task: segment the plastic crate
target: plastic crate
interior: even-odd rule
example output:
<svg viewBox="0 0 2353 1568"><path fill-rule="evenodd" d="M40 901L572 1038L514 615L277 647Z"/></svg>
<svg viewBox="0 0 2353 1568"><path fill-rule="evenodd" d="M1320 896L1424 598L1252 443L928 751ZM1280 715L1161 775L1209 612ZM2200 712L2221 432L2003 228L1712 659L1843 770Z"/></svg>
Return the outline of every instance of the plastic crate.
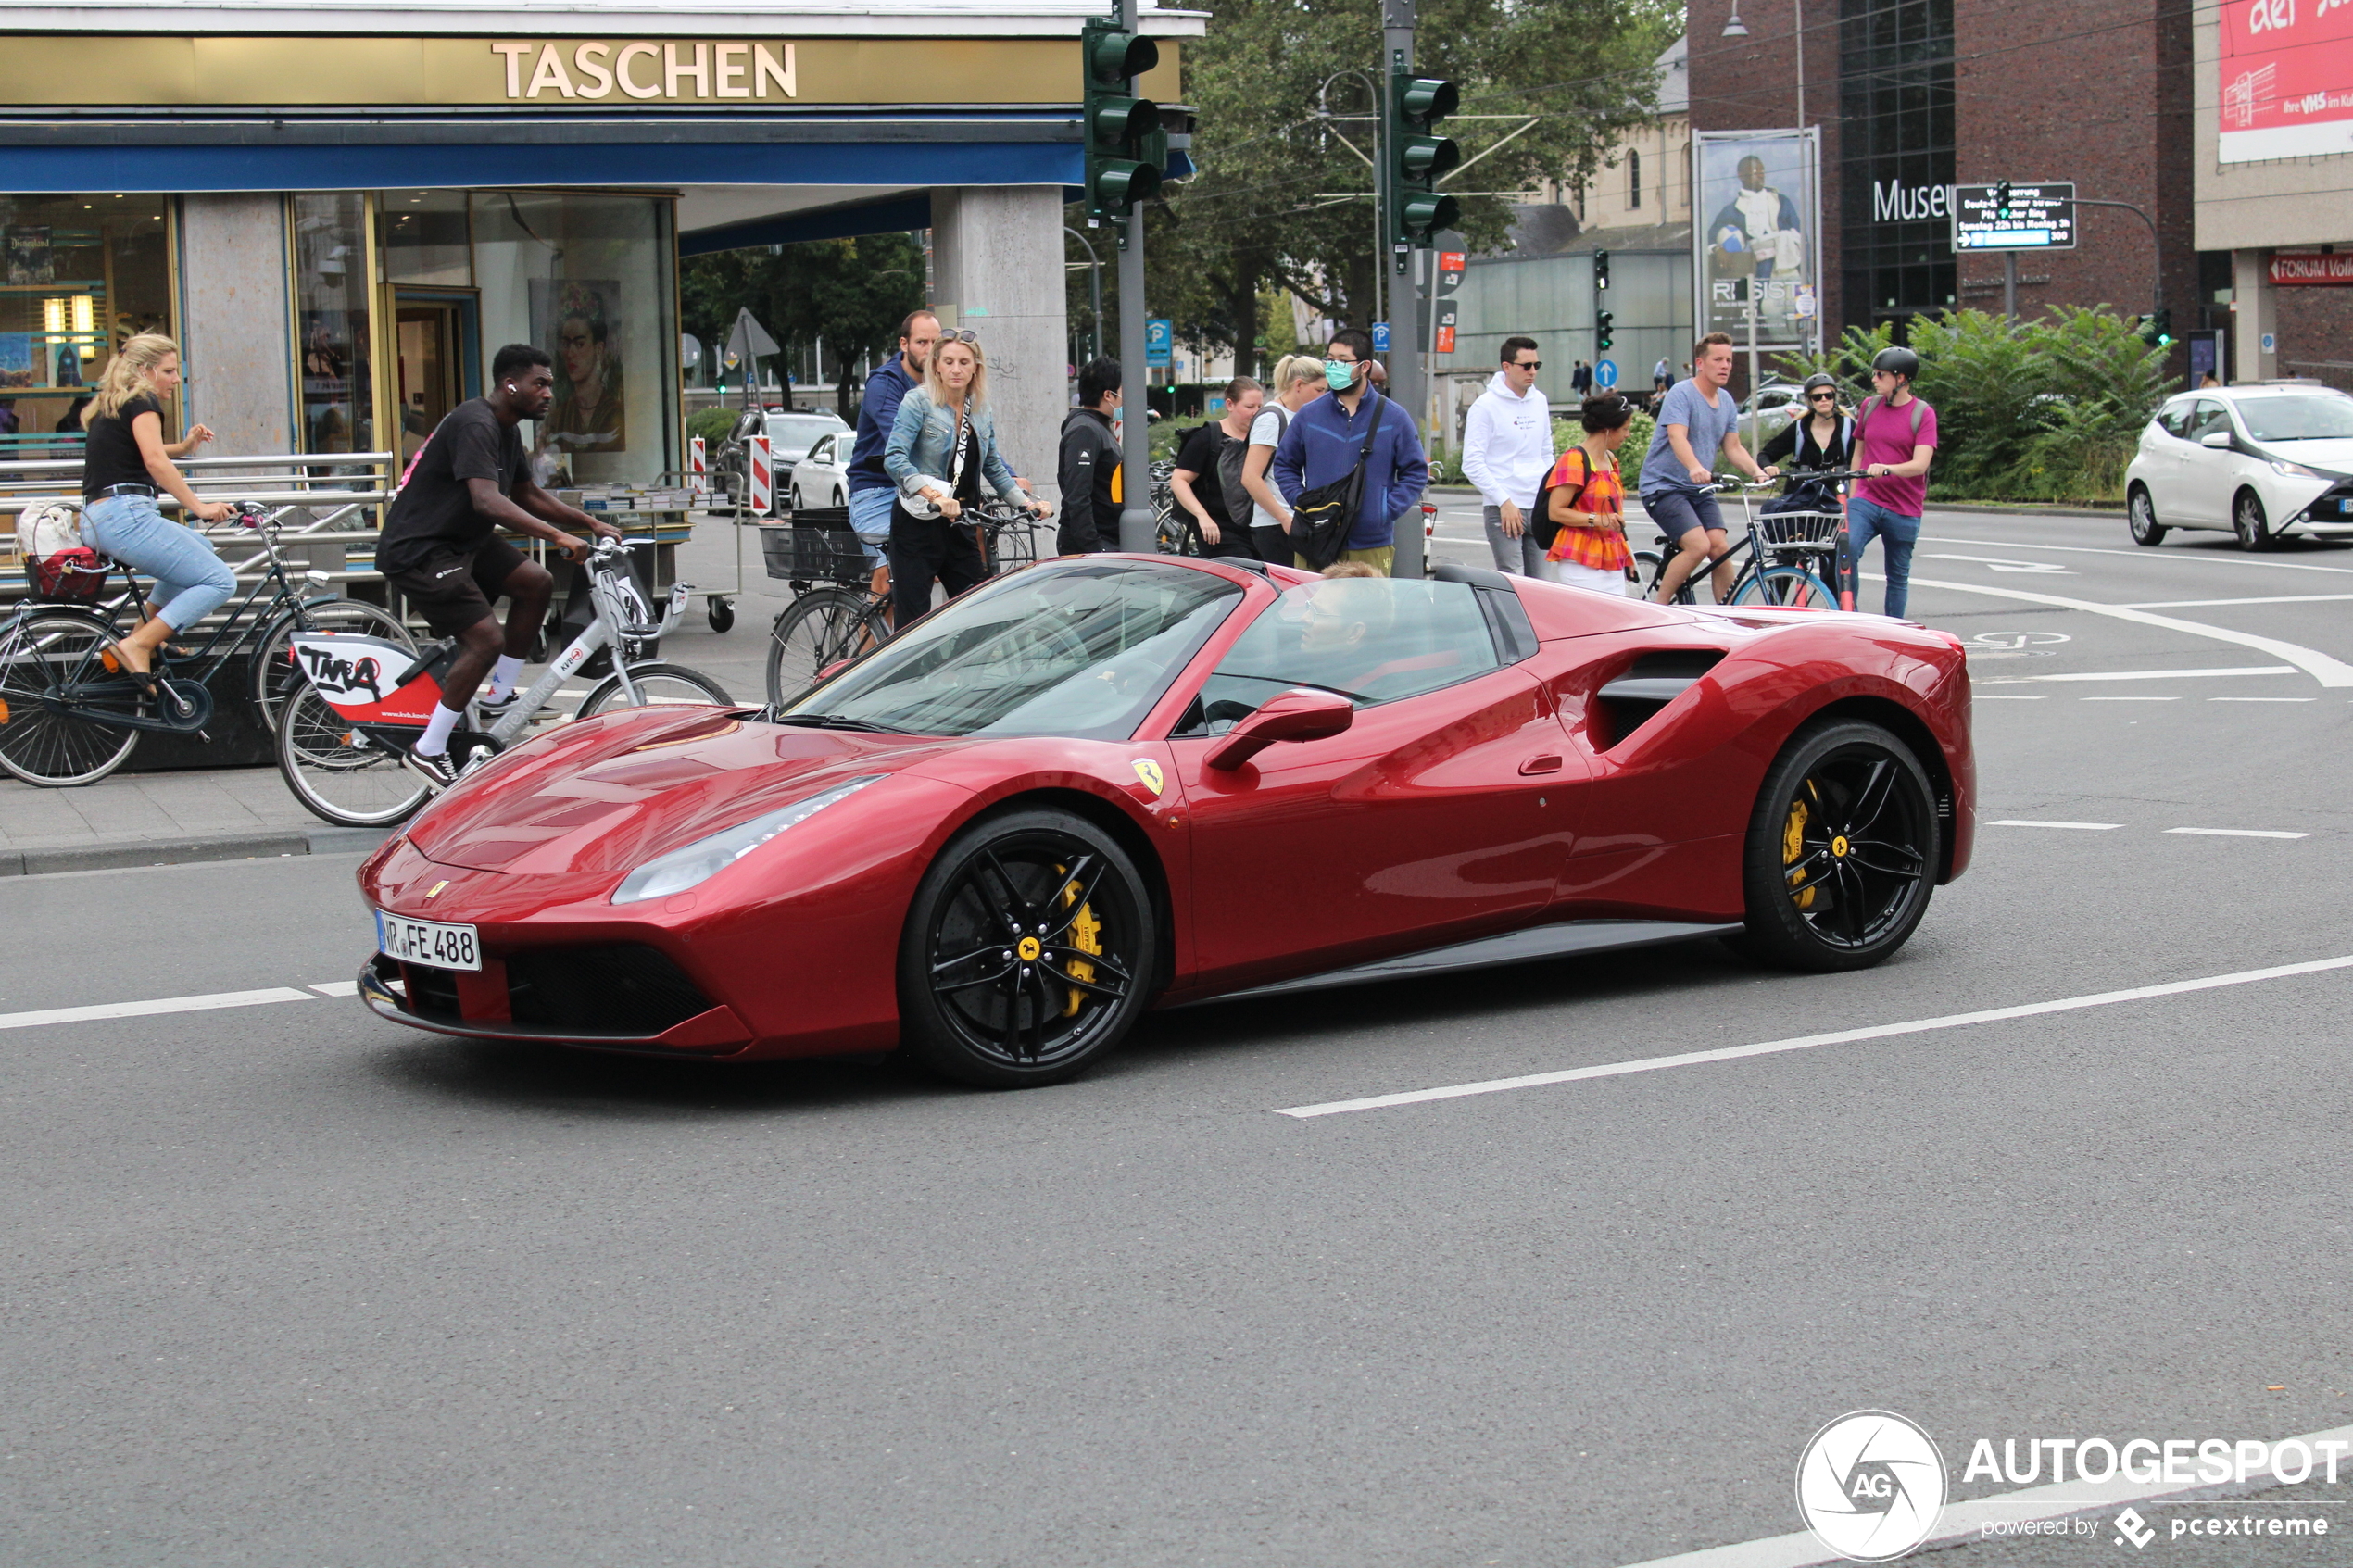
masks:
<svg viewBox="0 0 2353 1568"><path fill-rule="evenodd" d="M767 576L795 583L828 582L861 584L868 581L873 570L856 535L847 528L844 511L844 527L825 528L793 525L762 525L760 530Z"/></svg>

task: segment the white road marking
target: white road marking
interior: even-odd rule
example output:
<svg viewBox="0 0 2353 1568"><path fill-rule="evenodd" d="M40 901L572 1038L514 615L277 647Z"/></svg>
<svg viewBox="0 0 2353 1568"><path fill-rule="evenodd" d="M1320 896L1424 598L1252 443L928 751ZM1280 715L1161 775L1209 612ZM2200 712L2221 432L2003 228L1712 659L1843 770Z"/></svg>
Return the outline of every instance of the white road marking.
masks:
<svg viewBox="0 0 2353 1568"><path fill-rule="evenodd" d="M2246 556L2203 552L2196 554L2142 547L2128 549L2032 544L2018 541L1922 537L1920 544L1956 544L2070 553L2088 553L2198 564L2216 564L2273 570L2297 570L2353 575L2353 567L2334 567L2274 559L2251 558Z"/></svg>
<svg viewBox="0 0 2353 1568"><path fill-rule="evenodd" d="M1787 1053L1827 1046L1906 1035L2272 980L2353 967L2351 955L2109 992L1760 1043L1359 1098L1278 1109L1275 1113L1302 1120Z"/></svg>
<svg viewBox="0 0 2353 1568"><path fill-rule="evenodd" d="M2158 601L2130 604L2124 607L2142 609L2315 602L2336 602L2353 599L2353 595L2299 595L2250 597L2198 599L2181 601Z"/></svg>
<svg viewBox="0 0 2353 1568"><path fill-rule="evenodd" d="M1958 560L1984 564L1998 571L2025 572L2047 574L2072 574L2070 570L2057 563L2007 560L1998 558L1933 552L1922 552L1930 558Z"/></svg>
<svg viewBox="0 0 2353 1568"><path fill-rule="evenodd" d="M2043 820L2018 820L2007 819L1988 822L1984 825L2088 831L2109 831L2120 828L2124 824Z"/></svg>
<svg viewBox="0 0 2353 1568"><path fill-rule="evenodd" d="M2083 701L2108 702L2171 702L2182 699L2176 696L2094 696L2078 698Z"/></svg>
<svg viewBox="0 0 2353 1568"><path fill-rule="evenodd" d="M2206 700L2220 702L2301 703L2316 702L2321 699L2314 697L2253 696L2213 696Z"/></svg>
<svg viewBox="0 0 2353 1568"><path fill-rule="evenodd" d="M2296 674L2295 666L2277 666L2067 673L2003 677L1973 677L1975 684L2066 683Z"/></svg>
<svg viewBox="0 0 2353 1568"><path fill-rule="evenodd" d="M1933 1533L1917 1549L1924 1551L1985 1537L1985 1527L2056 1519L2096 1511L2105 1516L2123 1506L2206 1488L2158 1480L2134 1481L2120 1476L2106 1482L2063 1481L1945 1505ZM1809 1532L1799 1532L1649 1560L1628 1568L1806 1568L1845 1562ZM2246 1474L2269 1477L2262 1485L2276 1484L2280 1473L2273 1465L2288 1444L2300 1444L2304 1458L2323 1451L2319 1445L2353 1443L2353 1425L2280 1439Z"/></svg>
<svg viewBox="0 0 2353 1568"><path fill-rule="evenodd" d="M2085 611L2253 648L2302 669L2325 687L2353 687L2353 667L2318 651L2276 639L2094 601L1972 583L1936 582L1914 577L1914 585L1990 596Z"/></svg>
<svg viewBox="0 0 2353 1568"><path fill-rule="evenodd" d="M2178 827L2165 830L2168 834L2275 839L2301 839L2310 836L2309 833L2270 830L2247 830L2188 827Z"/></svg>
<svg viewBox="0 0 2353 1568"><path fill-rule="evenodd" d="M1977 700L2045 700L2045 696L2042 694L1995 694L1980 692L1973 695ZM2301 700L2318 700L2316 699L2297 699Z"/></svg>
<svg viewBox="0 0 2353 1568"><path fill-rule="evenodd" d="M97 1021L238 1008L272 1003L317 999L307 991L282 986L253 990L0 1014L0 1030L68 1022Z"/></svg>
<svg viewBox="0 0 2353 1568"><path fill-rule="evenodd" d="M332 997L352 997L358 996L358 985L356 980L313 983L307 988L322 996Z"/></svg>

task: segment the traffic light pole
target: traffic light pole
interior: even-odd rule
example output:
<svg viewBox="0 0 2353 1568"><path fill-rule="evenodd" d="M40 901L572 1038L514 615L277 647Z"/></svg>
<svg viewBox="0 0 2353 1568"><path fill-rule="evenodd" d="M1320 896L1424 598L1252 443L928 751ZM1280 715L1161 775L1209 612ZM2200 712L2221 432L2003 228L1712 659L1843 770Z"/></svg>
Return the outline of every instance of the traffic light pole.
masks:
<svg viewBox="0 0 2353 1568"><path fill-rule="evenodd" d="M1412 277L1411 250L1395 252L1390 281L1391 314L1391 347L1388 367L1390 396L1419 425L1424 400L1419 311L1425 307ZM1412 69L1416 21L1414 0L1382 0L1384 51L1389 69L1382 73L1384 101L1399 73ZM1418 501L1396 523L1393 576L1417 579L1425 575L1424 537ZM1397 231L1392 207L1398 197L1390 182L1387 157L1378 161L1383 243ZM1385 104L1384 123L1393 122L1395 106ZM1384 257L1374 257L1377 271L1384 265Z"/></svg>
<svg viewBox="0 0 2353 1568"><path fill-rule="evenodd" d="M1124 551L1151 554L1156 547L1149 469L1149 396L1146 383L1145 221L1141 203L1128 208L1118 257L1119 343L1123 392L1121 462L1123 505L1119 519L1119 546ZM1132 34L1138 31L1138 0L1121 0L1119 10L1121 31Z"/></svg>

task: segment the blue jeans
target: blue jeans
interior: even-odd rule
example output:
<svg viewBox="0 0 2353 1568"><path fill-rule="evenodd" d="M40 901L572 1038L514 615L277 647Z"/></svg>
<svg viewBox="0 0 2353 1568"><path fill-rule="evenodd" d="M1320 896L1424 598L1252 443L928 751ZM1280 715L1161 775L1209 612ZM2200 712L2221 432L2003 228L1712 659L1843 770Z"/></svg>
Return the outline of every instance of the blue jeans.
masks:
<svg viewBox="0 0 2353 1568"><path fill-rule="evenodd" d="M852 491L847 499L851 526L863 546L870 565L883 565L890 534L892 506L898 493L893 487Z"/></svg>
<svg viewBox="0 0 2353 1568"><path fill-rule="evenodd" d="M1868 546L1875 535L1883 541L1885 586L1884 613L1891 617L1903 617L1907 604L1909 567L1921 525L1921 517L1899 514L1861 497L1849 497L1846 509L1852 562L1858 573Z"/></svg>
<svg viewBox="0 0 2353 1568"><path fill-rule="evenodd" d="M175 632L186 630L223 605L235 589L235 578L208 539L193 529L165 519L152 497L119 494L85 505L82 530L87 543L115 560L156 580L152 602L157 615Z"/></svg>

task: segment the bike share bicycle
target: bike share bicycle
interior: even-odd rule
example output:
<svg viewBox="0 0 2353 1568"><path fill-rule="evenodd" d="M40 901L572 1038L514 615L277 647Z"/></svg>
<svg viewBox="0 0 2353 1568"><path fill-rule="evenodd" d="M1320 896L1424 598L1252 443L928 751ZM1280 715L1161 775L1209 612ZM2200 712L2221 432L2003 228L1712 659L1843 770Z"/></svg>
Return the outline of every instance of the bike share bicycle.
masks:
<svg viewBox="0 0 2353 1568"><path fill-rule="evenodd" d="M405 766L401 758L423 731L442 696L439 678L459 655L459 639L446 638L419 652L365 634L324 632L296 634L293 645L302 681L289 695L277 734L277 763L291 790L313 814L340 826L377 826L401 822L420 809L434 791ZM472 701L449 744L461 774L521 739L560 687L599 650L613 647L612 671L589 691L573 716L579 721L619 709L670 704L731 706L733 699L717 681L686 666L637 657L643 646L671 633L688 605L691 584L674 583L658 621L627 567L628 542L594 540L585 567L595 615L538 680L492 716Z"/></svg>
<svg viewBox="0 0 2353 1568"><path fill-rule="evenodd" d="M234 656L247 655L246 694L265 732L273 729L286 697L300 678L292 658L291 642L297 633L329 631L369 635L414 649L405 627L385 609L332 593L299 594L279 546L281 521L293 507L271 512L243 504L232 514L235 525L258 534L266 571L197 648L175 654L168 645L155 650L156 696L131 676L119 650L120 612L130 606L141 621L148 614L145 594L132 571L79 542L79 508L69 501L30 504L19 517L19 536L31 597L0 621L0 768L30 784L58 788L95 783L123 765L145 733L203 734L216 712L214 687ZM127 591L104 598L106 579L120 570ZM331 581L325 571L303 571L304 584L321 589Z"/></svg>

